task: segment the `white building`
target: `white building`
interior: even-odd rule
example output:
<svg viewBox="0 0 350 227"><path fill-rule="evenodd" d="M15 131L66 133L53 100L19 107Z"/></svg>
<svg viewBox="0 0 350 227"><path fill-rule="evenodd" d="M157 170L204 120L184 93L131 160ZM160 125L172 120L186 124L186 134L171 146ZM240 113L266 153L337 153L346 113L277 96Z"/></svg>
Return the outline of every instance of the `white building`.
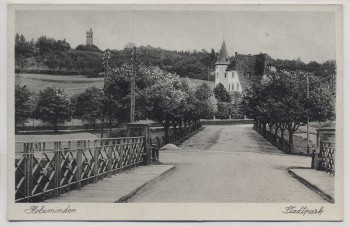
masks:
<svg viewBox="0 0 350 227"><path fill-rule="evenodd" d="M263 76L266 72L266 70L275 70L272 65L272 61L271 57L266 54L261 53L256 55L248 55L238 54L236 51L234 57L230 58L227 51L225 41L223 41L219 55L217 60L215 64L215 85L218 85L219 83L223 84L226 90L230 92L241 92L255 80L261 80Z"/></svg>

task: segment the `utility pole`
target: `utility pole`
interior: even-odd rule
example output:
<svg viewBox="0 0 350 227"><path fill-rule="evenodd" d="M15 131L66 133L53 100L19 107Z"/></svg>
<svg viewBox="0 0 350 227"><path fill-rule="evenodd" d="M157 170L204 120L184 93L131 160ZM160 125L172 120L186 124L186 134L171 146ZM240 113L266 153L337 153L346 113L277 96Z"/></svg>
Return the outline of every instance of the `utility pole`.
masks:
<svg viewBox="0 0 350 227"><path fill-rule="evenodd" d="M106 78L108 75L108 66L109 68L108 62L110 58L110 54L109 50L108 50L104 52L103 60L105 73L104 74L104 81L103 90L105 97L106 95L106 85L105 87L106 82ZM102 120L101 131L101 138L103 138L104 134L104 120L105 122L106 103L104 103L103 106Z"/></svg>
<svg viewBox="0 0 350 227"><path fill-rule="evenodd" d="M132 69L131 86L131 104L130 117L130 121L131 123L135 122L135 86L136 68L136 46L133 46L132 61Z"/></svg>
<svg viewBox="0 0 350 227"><path fill-rule="evenodd" d="M309 114L307 117L307 154L310 154L309 147ZM309 101L309 74L308 72L306 76L307 84L307 98Z"/></svg>

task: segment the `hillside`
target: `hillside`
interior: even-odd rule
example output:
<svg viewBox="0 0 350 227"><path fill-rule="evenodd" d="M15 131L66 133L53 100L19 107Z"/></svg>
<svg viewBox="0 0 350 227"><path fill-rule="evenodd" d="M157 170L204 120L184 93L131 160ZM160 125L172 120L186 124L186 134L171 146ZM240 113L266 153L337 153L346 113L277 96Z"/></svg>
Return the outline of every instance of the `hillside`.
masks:
<svg viewBox="0 0 350 227"><path fill-rule="evenodd" d="M97 46L91 46L79 45L74 50L66 40L57 40L43 36L36 41L27 41L23 35L16 34L15 43L15 65L16 73L31 73L61 75L87 75L90 77L99 77L99 73L103 71L103 53ZM157 66L166 71L177 74L181 77L208 80L208 74L210 80L214 81L214 77L209 75L212 70L216 55L214 51L208 52L204 49L200 51L175 51L152 47L153 46L141 46L137 47L137 65ZM127 44L123 50L110 50L109 66L118 67L125 64L131 64L132 48L133 44Z"/></svg>
<svg viewBox="0 0 350 227"><path fill-rule="evenodd" d="M26 85L33 92L37 93L46 87L56 86L55 87L64 89L65 93L71 96L72 95L77 94L83 92L86 88L94 86L103 88L103 78L89 78L85 75L59 75L37 74L16 74L15 84ZM211 89L215 88L214 87L214 82L188 78L196 86L200 85L200 84L204 83L208 84Z"/></svg>
<svg viewBox="0 0 350 227"><path fill-rule="evenodd" d="M103 64L104 53L96 46L90 46L80 45L74 49L70 45L66 40L57 40L44 36L40 37L35 41L27 41L23 35L17 34L15 40L15 67L16 73L30 73L60 75L85 75L89 77L99 77L100 73L104 70ZM199 51L166 50L159 47L148 46L138 46L136 55L137 65L154 66L160 67L163 70L179 75L181 77L186 78L214 81L214 64L218 55L213 49L209 51L203 49ZM329 60L322 63L322 64L312 61L307 64L298 59L294 60L270 59L269 65L275 66L279 70L303 71L312 72L318 77L324 77L336 74L336 65L334 60ZM125 64L130 66L131 62L133 44L128 43L123 50L110 50L110 57L108 61L109 65L113 67L119 67Z"/></svg>

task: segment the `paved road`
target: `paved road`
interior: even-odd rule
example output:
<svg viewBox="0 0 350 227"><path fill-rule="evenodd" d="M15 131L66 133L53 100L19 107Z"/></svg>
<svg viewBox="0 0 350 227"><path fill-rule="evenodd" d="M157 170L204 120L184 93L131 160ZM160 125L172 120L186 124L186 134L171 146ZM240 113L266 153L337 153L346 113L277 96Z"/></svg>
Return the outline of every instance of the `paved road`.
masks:
<svg viewBox="0 0 350 227"><path fill-rule="evenodd" d="M242 126L208 126L183 144L181 150L171 151L163 151L160 156L162 162L176 164L176 169L163 176L159 181L146 187L127 202L243 202L247 203L252 202L260 203L265 202L291 202L296 203L300 202L309 203L326 201L291 176L286 170L291 167L309 167L312 159L305 157L284 154L267 142L248 125Z"/></svg>

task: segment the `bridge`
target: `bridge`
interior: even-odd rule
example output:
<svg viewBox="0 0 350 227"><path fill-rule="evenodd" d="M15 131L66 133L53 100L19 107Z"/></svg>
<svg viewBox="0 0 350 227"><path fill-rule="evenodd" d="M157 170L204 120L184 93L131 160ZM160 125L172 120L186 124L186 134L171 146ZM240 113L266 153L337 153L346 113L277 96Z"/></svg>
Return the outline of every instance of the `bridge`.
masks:
<svg viewBox="0 0 350 227"><path fill-rule="evenodd" d="M15 164L15 202L38 202L57 197L66 192L73 190L79 190L86 185L97 182L105 178L109 178L113 175L143 165L148 165L159 162L159 148L164 142L164 138L159 138L161 134L156 129L152 130L148 124L134 124L128 124L128 131L129 137L96 139L92 140L41 141L26 142L16 141ZM170 130L170 142L180 139L182 137L199 129L201 123L195 122L182 130L176 129Z"/></svg>
<svg viewBox="0 0 350 227"><path fill-rule="evenodd" d="M310 169L311 164L315 162L314 158L306 156L289 155L277 148L274 141L270 142L263 137L259 131L252 129L252 125L208 125L193 136L189 138L180 146L181 150L172 150L161 153L161 162L169 165L153 165L159 161L158 145L151 142L150 129L138 131L139 127L130 127L129 137L88 140L74 140L54 142L42 141L21 143L24 149L16 153L16 202L36 202L40 201L59 202L211 202L325 202L323 197L313 192L292 176L288 171L314 177L322 182L330 202L334 191L334 172L327 173L332 166L328 163L333 163L329 151L327 160L320 159L320 165L328 168L323 172ZM143 181L149 181L172 169L175 165L176 169L140 192L136 192L145 185ZM171 138L176 139L183 135L178 134L173 131ZM132 194L138 193L132 198L124 196L127 191ZM324 158L325 148L320 148L320 155ZM198 130L198 125L192 129Z"/></svg>

